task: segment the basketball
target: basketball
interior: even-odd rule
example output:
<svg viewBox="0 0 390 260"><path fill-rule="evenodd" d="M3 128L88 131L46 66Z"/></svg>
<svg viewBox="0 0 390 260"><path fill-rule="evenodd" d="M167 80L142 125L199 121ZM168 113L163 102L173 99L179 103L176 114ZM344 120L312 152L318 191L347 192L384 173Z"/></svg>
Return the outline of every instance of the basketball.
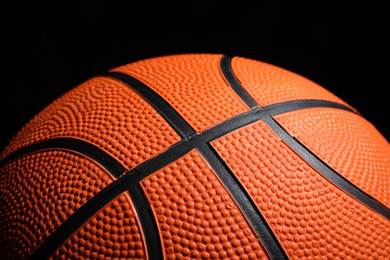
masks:
<svg viewBox="0 0 390 260"><path fill-rule="evenodd" d="M207 53L184 53L149 58L122 65L83 82L56 99L36 115L14 135L0 155L0 246L2 259L321 259L390 259L390 145L386 138L357 110L321 85L296 73L269 63L244 57Z"/></svg>

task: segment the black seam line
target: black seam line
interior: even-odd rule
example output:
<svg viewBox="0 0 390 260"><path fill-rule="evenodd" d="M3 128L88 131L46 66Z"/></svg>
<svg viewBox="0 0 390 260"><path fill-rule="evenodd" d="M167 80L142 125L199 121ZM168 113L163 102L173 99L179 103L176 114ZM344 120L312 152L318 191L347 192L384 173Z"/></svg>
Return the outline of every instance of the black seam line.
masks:
<svg viewBox="0 0 390 260"><path fill-rule="evenodd" d="M243 88L234 74L231 65L232 58L227 55L223 56L220 62L220 67L223 75L228 82L232 88L238 95L246 104L250 109L257 107L259 107L257 103L244 88Z"/></svg>
<svg viewBox="0 0 390 260"><path fill-rule="evenodd" d="M130 189L131 183L137 183L154 172L177 160L193 149L198 144L207 143L233 131L269 116L285 112L307 108L318 107L333 107L346 110L350 110L349 108L336 103L313 100L306 100L302 101L295 101L272 105L265 108L257 108L229 119L216 126L207 130L200 134L193 135L190 139L183 140L173 145L164 152L153 157L131 170L120 176L117 180L110 184L84 204L50 235L36 250L31 256L31 259L43 259L47 258L71 235L83 224L91 217L113 199L129 188ZM158 245L161 241L147 242L148 246ZM147 204L142 205L138 205L136 211L139 212L142 206L149 208ZM146 233L145 240L154 238ZM147 249L154 250L158 251L158 248L149 248ZM145 230L141 225L143 232L153 232ZM133 192L138 193L137 189L132 189ZM153 222L147 225L153 227ZM137 194L134 196L141 196L141 194Z"/></svg>
<svg viewBox="0 0 390 260"><path fill-rule="evenodd" d="M259 238L266 252L271 259L287 259L287 256L282 247L261 213L255 204L237 178L219 155L210 145L202 143L195 148L202 154L204 159L208 162L214 171L239 207Z"/></svg>
<svg viewBox="0 0 390 260"><path fill-rule="evenodd" d="M194 130L182 117L177 111L173 109L169 103L158 94L146 85L137 79L127 74L119 72L108 72L101 75L113 78L120 81L127 86L132 89L145 99L154 109L158 111L161 116L167 121L178 134L182 139L186 139L191 136L195 134Z"/></svg>
<svg viewBox="0 0 390 260"><path fill-rule="evenodd" d="M339 188L365 205L389 220L390 220L390 210L385 206L374 198L369 195L354 184L335 171L329 166L309 150L295 138L288 134L283 127L278 124L272 117L264 117L263 119L284 142L292 149L298 154L309 164L314 168L322 175L332 183L339 187Z"/></svg>
<svg viewBox="0 0 390 260"><path fill-rule="evenodd" d="M64 149L68 151L72 151L87 157L101 165L107 171L116 178L117 178L127 170L116 160L108 154L99 148L87 142L83 141L79 139L65 138L54 138L52 139L45 140L20 149L3 160L0 164L0 167L9 162L25 155L40 151L51 149Z"/></svg>
<svg viewBox="0 0 390 260"><path fill-rule="evenodd" d="M148 259L163 259L162 246L157 225L156 220L153 213L150 205L147 200L145 195L139 186L137 182L129 182L129 187L128 192L130 193L134 208L138 217L140 227L140 231L145 241L146 246L145 248L145 252L148 256Z"/></svg>
<svg viewBox="0 0 390 260"><path fill-rule="evenodd" d="M89 219L106 205L125 191L129 190L131 198L141 199L138 202L132 201L136 212L144 216L149 214L149 217L145 218L139 223L147 246L146 253L155 256L162 256L161 243L154 223L151 217L151 213L147 213L150 207L147 203L140 189L135 187L141 180L154 172L185 155L193 148L192 143L187 140L183 140L175 144L163 153L158 155L139 165L125 174L115 181L108 185L102 190L85 203L58 227L32 254L29 259L48 259L58 247L65 241ZM160 259L160 257L156 257L151 259Z"/></svg>
<svg viewBox="0 0 390 260"><path fill-rule="evenodd" d="M113 176L118 177L125 172L125 168L109 155L99 148L81 139L58 137L46 140L24 147L9 155L7 157L0 161L0 167L12 160L16 159L21 156L41 150L55 148L62 148L75 151L85 155L95 160L109 171ZM256 108L252 110L233 117L207 130L203 134L203 136L214 135L224 131L226 126L229 125L229 129L233 130L249 120L249 121L253 122L261 118L255 113L263 113L273 115L296 110L308 108L323 107L337 108L339 109L346 110L359 115L356 111L348 107L338 103L320 100L295 100L266 106L262 108ZM194 134L190 134L186 139L191 138ZM211 136L208 140L212 140Z"/></svg>

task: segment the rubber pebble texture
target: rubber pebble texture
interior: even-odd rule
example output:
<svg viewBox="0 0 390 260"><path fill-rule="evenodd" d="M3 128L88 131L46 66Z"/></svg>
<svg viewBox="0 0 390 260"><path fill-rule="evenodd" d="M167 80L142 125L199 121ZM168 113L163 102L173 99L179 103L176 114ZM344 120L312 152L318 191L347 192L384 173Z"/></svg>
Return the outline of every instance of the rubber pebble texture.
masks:
<svg viewBox="0 0 390 260"><path fill-rule="evenodd" d="M239 209L208 164L197 151L193 150L191 152L141 181L143 188L157 220L159 232L162 242L165 259L188 259L192 258L203 259L267 259L261 244Z"/></svg>
<svg viewBox="0 0 390 260"><path fill-rule="evenodd" d="M76 154L60 151L52 150L24 156L15 160L0 168L1 195L0 200L0 224L1 228L0 239L0 251L5 259L25 259L60 225L82 205L113 181L111 176L91 161Z"/></svg>
<svg viewBox="0 0 390 260"><path fill-rule="evenodd" d="M390 209L390 179L388 174L390 167L390 147L382 135L380 135L373 125L360 116L343 110L319 108L310 108L278 115L274 117L280 125L285 128L287 132L298 140L319 158L329 165L344 177L382 203Z"/></svg>
<svg viewBox="0 0 390 260"><path fill-rule="evenodd" d="M137 218L128 193L124 193L109 203L94 216L90 219L61 246L58 248L50 259L59 259L63 258L70 259L101 259L105 258L114 259L146 259L144 243L140 230Z"/></svg>
<svg viewBox="0 0 390 260"><path fill-rule="evenodd" d="M234 116L249 110L245 103L241 100L225 80L220 71L220 61L222 55L191 54L190 59L184 55L175 55L167 57L148 59L128 64L114 69L111 71L126 73L136 78L147 85L165 99L196 131L200 132Z"/></svg>
<svg viewBox="0 0 390 260"><path fill-rule="evenodd" d="M83 140L91 143L109 154L122 164L125 168L130 169L168 148L172 144L176 143L180 138L163 118L144 100L136 93L128 87L116 80L105 77L95 77L83 83L56 100L31 120L16 136L2 154L2 158L14 151L28 145L52 138L69 137Z"/></svg>
<svg viewBox="0 0 390 260"><path fill-rule="evenodd" d="M369 258L380 259L386 259L390 254L390 222L385 218L354 199L323 177L289 148L264 122L260 121L235 131L212 142L212 144L248 192L263 215L289 257L293 259L308 259L324 257L328 259L339 258L365 259Z"/></svg>
<svg viewBox="0 0 390 260"><path fill-rule="evenodd" d="M261 106L266 106L282 102L297 100L305 100L309 99L316 100L322 100L331 101L351 107L345 102L326 89L311 80L286 69L260 61L258 61L242 57L234 57L232 61L232 68L235 75L243 87L256 101Z"/></svg>
<svg viewBox="0 0 390 260"><path fill-rule="evenodd" d="M51 259L145 259L154 254L169 259L268 259L268 254L285 255L292 259L390 259L389 187L390 145L380 133L348 104L321 86L297 74L270 64L241 57L232 57L230 69L221 65L222 54L181 54L147 59L114 68L107 74L86 80L54 101L29 121L14 137L0 155L0 160L6 158L0 166L0 253L6 258L26 259L33 253L50 255ZM303 153L326 165L332 174L340 175L348 187L360 189L359 197L340 188L301 157ZM302 151L297 151L279 136L280 132L302 145ZM259 105L251 110L237 93L241 93L251 105L256 101ZM153 90L159 97L149 97L138 94L137 89L143 94ZM68 149L55 147L57 139L62 139ZM269 116L291 108L295 111ZM51 140L42 146L32 146ZM274 237L261 233L269 231ZM144 84L133 86L138 80ZM96 150L103 152L93 157ZM303 108L309 104L315 108Z"/></svg>

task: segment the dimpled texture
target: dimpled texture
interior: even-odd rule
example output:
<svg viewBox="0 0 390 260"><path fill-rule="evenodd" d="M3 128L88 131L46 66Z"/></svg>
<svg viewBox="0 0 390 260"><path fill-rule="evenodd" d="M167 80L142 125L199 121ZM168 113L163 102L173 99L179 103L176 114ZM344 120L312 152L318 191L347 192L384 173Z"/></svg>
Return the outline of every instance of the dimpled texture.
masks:
<svg viewBox="0 0 390 260"><path fill-rule="evenodd" d="M239 57L221 60L225 56L218 54L182 54L151 58L127 64L85 81L55 100L33 118L19 131L0 155L0 188L0 258L24 259L29 257L59 259L151 259L155 255L167 259L275 259L285 255L292 259L390 259L389 182L390 156L388 143L379 132L350 106L330 92L310 80L284 69L262 62ZM355 185L362 190L356 198L334 184L320 172L323 168L315 169L300 156L301 152L335 171L325 172L345 179L345 185ZM281 131L291 142L303 144L302 150L296 151L278 136ZM232 67L220 67L220 62L230 60ZM270 115L287 109L297 110L274 116ZM308 104L323 108L303 109ZM234 75L242 87L231 81ZM260 105L254 106L251 97ZM146 96L153 91L158 95Z"/></svg>
<svg viewBox="0 0 390 260"><path fill-rule="evenodd" d="M373 126L362 117L347 111L333 109L317 108L301 110L275 116L275 118L280 125L285 128L287 132L298 140L317 156L343 176L370 195L388 207L390 207L390 181L389 177L390 161L390 147L387 141Z"/></svg>
<svg viewBox="0 0 390 260"><path fill-rule="evenodd" d="M112 70L118 72L126 73L138 79L147 85L165 99L196 131L200 132L233 116L249 110L246 105L226 82L220 71L219 65L222 55L200 54L193 54L189 55L175 55L148 59L128 64Z"/></svg>
<svg viewBox="0 0 390 260"><path fill-rule="evenodd" d="M295 73L268 63L263 62L241 57L234 57L232 61L232 68L234 73L244 88L256 101L261 106L265 106L277 103L296 100L312 99L332 101L349 106L348 104L336 96L328 90L322 87L309 79Z"/></svg>
<svg viewBox="0 0 390 260"><path fill-rule="evenodd" d="M88 80L56 100L31 120L16 136L2 154L2 158L12 152L25 146L45 140L58 137L70 137L80 139L91 143L112 156L129 170L140 163L161 152L180 139L179 137L164 119L144 100L128 87L113 79L102 77L97 77Z"/></svg>
<svg viewBox="0 0 390 260"><path fill-rule="evenodd" d="M192 150L191 152L141 181L142 185L157 221L165 259L188 259L192 258L205 259L266 259L266 256L258 239L238 208L207 163L196 150Z"/></svg>
<svg viewBox="0 0 390 260"><path fill-rule="evenodd" d="M263 122L259 121L228 134L212 142L212 144L248 192L265 218L290 259L314 259L318 258L335 259L387 259L390 254L390 222L385 218L354 199L328 181L312 168L293 151Z"/></svg>
<svg viewBox="0 0 390 260"><path fill-rule="evenodd" d="M130 198L128 194L124 193L109 203L94 216L90 219L61 246L56 251L50 259L131 259L146 259L144 244L141 235L136 215L132 206Z"/></svg>
<svg viewBox="0 0 390 260"><path fill-rule="evenodd" d="M110 183L112 182L110 175L87 159L72 153L52 150L25 156L12 161L0 168L0 209L0 224L1 228L0 241L0 250L3 257L7 259L25 259L60 225L82 205Z"/></svg>

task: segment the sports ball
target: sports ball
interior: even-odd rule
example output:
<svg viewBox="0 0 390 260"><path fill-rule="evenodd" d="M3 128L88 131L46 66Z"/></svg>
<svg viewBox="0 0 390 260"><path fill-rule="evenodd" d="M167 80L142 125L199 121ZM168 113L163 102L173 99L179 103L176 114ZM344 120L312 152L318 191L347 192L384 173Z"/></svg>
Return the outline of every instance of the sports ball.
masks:
<svg viewBox="0 0 390 260"><path fill-rule="evenodd" d="M81 83L49 104L15 134L0 154L0 248L2 259L321 259L390 259L390 145L383 135L356 109L322 86L307 78L272 64L244 57L212 53L182 53L143 59L116 67Z"/></svg>

